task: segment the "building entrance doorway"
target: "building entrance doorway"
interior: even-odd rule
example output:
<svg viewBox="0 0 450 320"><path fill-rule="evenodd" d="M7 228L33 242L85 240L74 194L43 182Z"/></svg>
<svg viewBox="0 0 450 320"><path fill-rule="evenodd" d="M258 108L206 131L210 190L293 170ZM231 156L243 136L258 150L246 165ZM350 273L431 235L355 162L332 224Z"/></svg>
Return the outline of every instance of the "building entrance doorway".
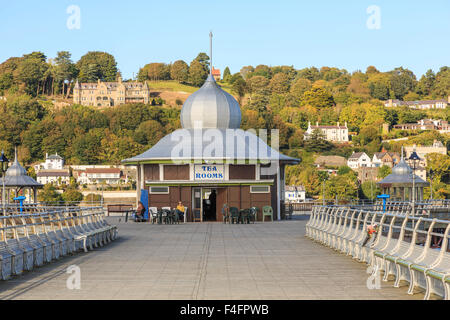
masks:
<svg viewBox="0 0 450 320"><path fill-rule="evenodd" d="M216 203L217 193L217 189L213 188L202 188L202 194L203 216L203 221L216 221L216 209L217 201Z"/></svg>

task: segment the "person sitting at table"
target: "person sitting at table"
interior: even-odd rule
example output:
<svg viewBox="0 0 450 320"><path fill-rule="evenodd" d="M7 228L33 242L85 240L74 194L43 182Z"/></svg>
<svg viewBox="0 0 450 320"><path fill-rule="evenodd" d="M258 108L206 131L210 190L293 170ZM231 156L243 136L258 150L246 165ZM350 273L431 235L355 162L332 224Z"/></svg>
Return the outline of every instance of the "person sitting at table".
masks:
<svg viewBox="0 0 450 320"><path fill-rule="evenodd" d="M145 210L146 210L142 202L140 200L138 203L138 206L136 210L135 221L137 222L141 222L145 220L144 217Z"/></svg>
<svg viewBox="0 0 450 320"><path fill-rule="evenodd" d="M184 220L184 216L185 208L181 201L179 201L177 206L175 210L175 213L178 214L180 220Z"/></svg>

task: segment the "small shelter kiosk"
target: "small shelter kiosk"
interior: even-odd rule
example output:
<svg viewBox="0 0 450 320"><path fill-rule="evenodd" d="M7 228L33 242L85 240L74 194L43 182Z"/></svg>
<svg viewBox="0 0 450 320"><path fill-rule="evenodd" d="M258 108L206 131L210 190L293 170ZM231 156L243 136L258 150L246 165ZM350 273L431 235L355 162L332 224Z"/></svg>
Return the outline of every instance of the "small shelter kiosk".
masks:
<svg viewBox="0 0 450 320"><path fill-rule="evenodd" d="M13 163L7 170L4 177L5 181L6 197L8 203L11 196L11 192L13 192L16 198L22 190L24 195L28 194L28 200L30 203L37 202L37 190L44 186L35 180L27 175L27 173L24 167L19 164L17 157L17 149L15 152L15 159ZM0 188L3 184L3 176L0 180Z"/></svg>
<svg viewBox="0 0 450 320"><path fill-rule="evenodd" d="M413 201L413 186L414 184L415 194L414 200L419 201L423 200L423 188L430 185L418 176L414 174L414 179L412 170L408 164L404 160L402 151L402 156L400 162L391 170L393 172L377 183L381 189L383 194L389 194L391 201Z"/></svg>
<svg viewBox="0 0 450 320"><path fill-rule="evenodd" d="M210 74L201 88L186 99L181 111L181 128L164 137L150 149L139 155L122 161L125 165L137 165L137 199L145 199L148 192L148 207L176 207L179 200L188 208L187 221L222 221L222 208L224 204L241 209L259 207L258 220L263 219L261 210L263 206L272 206L274 220L281 218L285 195L285 165L299 163L300 159L293 158L282 154L268 146L264 140L253 132L240 130L241 118L240 106L234 97L223 90L215 81L214 77ZM272 135L272 145L276 139ZM146 195L141 198L142 191Z"/></svg>

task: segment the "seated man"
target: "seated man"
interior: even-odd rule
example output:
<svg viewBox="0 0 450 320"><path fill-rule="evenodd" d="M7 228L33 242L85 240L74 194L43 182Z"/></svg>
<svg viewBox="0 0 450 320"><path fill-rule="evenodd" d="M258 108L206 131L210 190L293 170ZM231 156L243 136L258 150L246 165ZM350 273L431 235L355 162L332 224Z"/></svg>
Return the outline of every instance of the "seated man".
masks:
<svg viewBox="0 0 450 320"><path fill-rule="evenodd" d="M175 213L178 214L180 220L184 220L184 216L185 208L182 203L183 202L179 201L177 206L175 210Z"/></svg>
<svg viewBox="0 0 450 320"><path fill-rule="evenodd" d="M140 222L145 221L144 214L146 209L141 201L139 201L138 204L138 206L136 210L135 220L136 222Z"/></svg>

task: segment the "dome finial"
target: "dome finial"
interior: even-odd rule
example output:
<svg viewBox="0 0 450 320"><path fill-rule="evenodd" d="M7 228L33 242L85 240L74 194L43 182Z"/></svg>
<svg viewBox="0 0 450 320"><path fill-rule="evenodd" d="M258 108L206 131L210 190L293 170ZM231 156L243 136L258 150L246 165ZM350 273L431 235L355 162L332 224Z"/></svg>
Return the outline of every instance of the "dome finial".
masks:
<svg viewBox="0 0 450 320"><path fill-rule="evenodd" d="M401 161L405 160L404 159L403 148L403 144L401 147Z"/></svg>
<svg viewBox="0 0 450 320"><path fill-rule="evenodd" d="M211 30L209 34L210 40L210 68L209 72L210 70L210 75L212 75L213 60L212 59L212 41L213 35Z"/></svg>

